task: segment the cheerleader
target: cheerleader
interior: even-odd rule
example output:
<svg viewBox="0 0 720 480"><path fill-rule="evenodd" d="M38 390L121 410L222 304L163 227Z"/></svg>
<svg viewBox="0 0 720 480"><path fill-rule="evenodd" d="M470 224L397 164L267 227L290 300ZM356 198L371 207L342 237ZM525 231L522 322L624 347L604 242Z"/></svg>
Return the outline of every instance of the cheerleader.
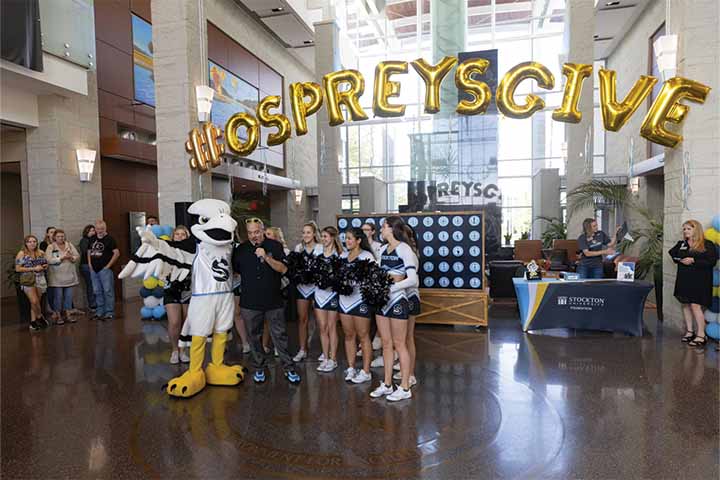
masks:
<svg viewBox="0 0 720 480"><path fill-rule="evenodd" d="M320 336L323 352L320 365L316 369L320 372L330 372L336 369L338 365L336 360L338 341L337 331L338 311L338 294L331 289L322 289L317 286L314 293L314 300L315 314L320 330ZM339 231L334 226L327 226L321 232L321 246L315 248L320 251L317 257L322 261L329 262L332 257L339 256L344 252L338 237Z"/></svg>
<svg viewBox="0 0 720 480"><path fill-rule="evenodd" d="M293 359L294 362L299 362L307 357L308 345L308 333L309 315L314 293L316 288L314 284L301 284L296 287L298 293L297 306L298 327L299 351ZM295 247L295 252L305 252L309 254L316 255L322 251L319 242L319 236L317 224L312 221L303 225L302 234L302 242Z"/></svg>
<svg viewBox="0 0 720 480"><path fill-rule="evenodd" d="M409 387L416 386L417 382L415 375L416 349L414 335L416 316L420 314L420 299L418 286L414 286L406 290L408 298L408 317L406 342L410 360L409 379ZM415 257L415 264L419 265L417 242L417 238L414 229L406 224L405 227L410 246ZM399 381L403 378L401 371L397 371L392 378ZM397 363L393 368L399 370Z"/></svg>
<svg viewBox="0 0 720 480"><path fill-rule="evenodd" d="M394 282L390 289L390 298L387 304L381 308L376 317L379 332L382 338L384 363L384 379L376 389L369 395L375 399L386 395L389 402L412 398L409 384L410 374L410 359L407 347L408 313L407 289L417 286L418 281L417 270L417 259L409 245L404 223L399 216L386 217L381 229L381 234L387 243L381 250L381 266L392 278ZM393 346L399 356L402 378L400 387L394 391L392 386L393 366Z"/></svg>
<svg viewBox="0 0 720 480"><path fill-rule="evenodd" d="M349 367L345 371L345 381L350 381L357 384L371 381L370 368L370 363L372 359L372 348L369 334L372 311L363 300L359 287L357 284L350 295L339 295L340 318L344 334L345 351ZM350 265L357 261L368 260L375 263L375 256L361 228L352 228L346 232L346 245L348 250L340 255ZM362 371L354 368L358 337L359 336L362 353L363 365Z"/></svg>
<svg viewBox="0 0 720 480"><path fill-rule="evenodd" d="M188 306L191 296L191 278L188 274L188 277L182 281L167 282L164 292L163 304L167 313L168 325L168 334L172 350L170 360L170 364L187 363L191 360L184 348L180 347L179 342L182 325L187 315ZM195 251L195 244L194 240L190 240L190 234L188 229L183 225L178 225L173 231L171 245L183 246L186 251Z"/></svg>

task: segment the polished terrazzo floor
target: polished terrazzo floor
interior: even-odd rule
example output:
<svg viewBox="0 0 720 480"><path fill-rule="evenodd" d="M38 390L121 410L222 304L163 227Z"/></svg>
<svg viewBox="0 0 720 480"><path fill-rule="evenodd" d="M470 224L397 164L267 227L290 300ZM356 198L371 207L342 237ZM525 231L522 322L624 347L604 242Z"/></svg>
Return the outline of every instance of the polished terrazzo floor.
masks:
<svg viewBox="0 0 720 480"><path fill-rule="evenodd" d="M161 391L161 386L184 367L168 365L169 347L162 324L142 322L132 313L111 323L79 322L32 335L6 314L2 325L2 478L234 478L399 478L473 479L488 478L718 478L718 355L712 345L704 354L681 344L676 331L658 327L653 312L645 312L647 332L640 338L609 334L560 330L526 335L520 331L514 306L492 306L490 329L421 327L417 333L419 383L411 400L395 404L368 398L370 386L343 383L341 369L329 374L315 373L316 362L301 363L302 385L290 386L273 366L268 383L258 386L249 381L236 388L210 387L190 400L172 400ZM230 362L250 364L235 348L229 355ZM126 312L138 312L139 304L127 304ZM313 352L317 356L320 343L315 338Z"/></svg>

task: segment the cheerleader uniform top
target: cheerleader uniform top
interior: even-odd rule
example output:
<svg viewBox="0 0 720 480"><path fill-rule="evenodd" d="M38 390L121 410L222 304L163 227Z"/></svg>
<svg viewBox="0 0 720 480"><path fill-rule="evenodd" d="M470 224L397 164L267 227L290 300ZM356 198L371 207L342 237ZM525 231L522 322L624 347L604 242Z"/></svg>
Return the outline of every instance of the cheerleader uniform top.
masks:
<svg viewBox="0 0 720 480"><path fill-rule="evenodd" d="M407 299L408 294L407 290L416 287L418 283L417 276L417 258L408 244L400 242L393 252L388 252L389 244L383 245L381 252L381 258L380 265L383 270L390 275L396 275L405 276L405 279L394 283L390 288L389 300L384 311L388 310L396 303L402 299Z"/></svg>
<svg viewBox="0 0 720 480"><path fill-rule="evenodd" d="M419 291L419 281L414 285L416 286L409 287L406 289L406 293L408 297L408 298L413 297L420 298ZM419 264L419 260L416 254L411 250L411 252L414 258L415 265L418 266Z"/></svg>
<svg viewBox="0 0 720 480"><path fill-rule="evenodd" d="M343 311L348 312L362 303L363 301L359 285L355 285L353 292L349 295L340 295L339 299L339 303ZM341 254L341 258L345 259L350 265L360 260L369 260L375 264L375 256L371 253L365 250L361 250L360 254L352 261L349 260L349 252L345 251Z"/></svg>
<svg viewBox="0 0 720 480"><path fill-rule="evenodd" d="M331 289L324 290L316 286L314 294L315 301L317 305L315 306L323 307L338 294ZM329 262L331 258L338 256L337 252L334 249L330 256L325 256L323 246L319 243L315 248L313 253L317 256L320 261Z"/></svg>
<svg viewBox="0 0 720 480"><path fill-rule="evenodd" d="M306 249L303 243L298 243L293 251L300 253L304 251L309 254L316 256L323 253L322 244L316 243L315 246L310 250ZM304 298L306 299L314 293L316 289L316 285L312 284L297 284L297 289Z"/></svg>

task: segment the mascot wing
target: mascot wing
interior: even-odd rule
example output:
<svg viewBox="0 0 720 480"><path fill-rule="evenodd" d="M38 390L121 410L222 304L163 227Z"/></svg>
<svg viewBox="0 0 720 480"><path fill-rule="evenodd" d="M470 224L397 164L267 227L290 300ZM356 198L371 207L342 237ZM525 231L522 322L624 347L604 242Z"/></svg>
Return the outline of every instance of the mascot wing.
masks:
<svg viewBox="0 0 720 480"><path fill-rule="evenodd" d="M147 278L152 277L174 281L183 281L190 272L194 257L194 253L170 245L166 242L157 238L149 229L139 232L143 243L131 257L130 261L119 274L119 278L125 278L130 276Z"/></svg>

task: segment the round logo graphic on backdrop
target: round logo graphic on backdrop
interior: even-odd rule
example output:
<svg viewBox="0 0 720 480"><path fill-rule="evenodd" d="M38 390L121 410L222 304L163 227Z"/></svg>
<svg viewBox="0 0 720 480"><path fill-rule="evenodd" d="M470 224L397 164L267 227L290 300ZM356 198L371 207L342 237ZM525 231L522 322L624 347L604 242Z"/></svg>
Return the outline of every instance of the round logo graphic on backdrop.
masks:
<svg viewBox="0 0 720 480"><path fill-rule="evenodd" d="M463 263L461 262L454 262L453 265L453 270L457 273L459 273L463 271L464 267Z"/></svg>
<svg viewBox="0 0 720 480"><path fill-rule="evenodd" d="M459 242L461 242L462 241L464 237L462 232L460 231L454 231L452 235L454 241Z"/></svg>
<svg viewBox="0 0 720 480"><path fill-rule="evenodd" d="M460 246L457 246L453 247L453 255L457 257L461 257L464 253L464 249Z"/></svg>
<svg viewBox="0 0 720 480"><path fill-rule="evenodd" d="M463 218L459 216L454 216L452 220L453 225L457 226L461 226L463 223Z"/></svg>
<svg viewBox="0 0 720 480"><path fill-rule="evenodd" d="M353 227L359 227L363 224L362 223L361 219L357 218L354 218L351 223Z"/></svg>
<svg viewBox="0 0 720 480"><path fill-rule="evenodd" d="M346 238L346 234L344 232L339 234L339 238L342 243L345 243Z"/></svg>
<svg viewBox="0 0 720 480"><path fill-rule="evenodd" d="M481 287L481 283L480 279L476 277L472 277L471 279L470 277L469 283L472 288L479 288Z"/></svg>
<svg viewBox="0 0 720 480"><path fill-rule="evenodd" d="M469 268L471 272L476 273L480 271L481 267L479 263L477 262L472 262L471 264L470 262Z"/></svg>
<svg viewBox="0 0 720 480"><path fill-rule="evenodd" d="M468 222L471 226L476 226L480 225L480 217L476 215L474 215L469 217Z"/></svg>
<svg viewBox="0 0 720 480"><path fill-rule="evenodd" d="M423 248L423 255L427 257L431 257L434 253L434 249L431 246L427 246Z"/></svg>
<svg viewBox="0 0 720 480"><path fill-rule="evenodd" d="M408 219L408 223L412 228L417 227L418 223L418 219L415 217L411 217Z"/></svg>
<svg viewBox="0 0 720 480"><path fill-rule="evenodd" d="M427 231L423 233L423 240L427 242L431 242L433 240L434 236L432 232L428 231Z"/></svg>
<svg viewBox="0 0 720 480"><path fill-rule="evenodd" d="M442 231L438 233L438 239L443 242L444 242L448 241L449 237L449 235L447 231Z"/></svg>
<svg viewBox="0 0 720 480"><path fill-rule="evenodd" d="M450 284L450 280L446 277L441 277L439 280L439 285L444 288L448 287Z"/></svg>
<svg viewBox="0 0 720 480"><path fill-rule="evenodd" d="M432 217L428 216L423 219L423 225L427 227L428 227L432 226L434 222Z"/></svg>
<svg viewBox="0 0 720 480"><path fill-rule="evenodd" d="M369 218L367 219L366 219L365 223L373 224L374 225L376 223L374 218Z"/></svg>
<svg viewBox="0 0 720 480"><path fill-rule="evenodd" d="M439 270L444 273L448 272L450 267L448 263L443 261L444 262L440 262L438 266Z"/></svg>
<svg viewBox="0 0 720 480"><path fill-rule="evenodd" d="M443 227L444 227L448 226L449 222L449 221L448 217L444 216L440 216L438 220L438 224Z"/></svg>
<svg viewBox="0 0 720 480"><path fill-rule="evenodd" d="M479 254L480 256L480 248L476 246L471 246L469 250L470 255L474 257L477 257Z"/></svg>
<svg viewBox="0 0 720 480"><path fill-rule="evenodd" d="M340 229L346 229L348 225L348 223L346 219L342 218L338 220L338 225Z"/></svg>
<svg viewBox="0 0 720 480"><path fill-rule="evenodd" d="M429 288L434 286L434 279L431 277L426 277L423 282L425 286Z"/></svg>
<svg viewBox="0 0 720 480"><path fill-rule="evenodd" d="M439 255L443 257L444 257L448 256L449 252L449 251L448 247L445 246L441 246L438 250Z"/></svg>
<svg viewBox="0 0 720 480"><path fill-rule="evenodd" d="M464 283L464 280L460 277L455 277L453 280L453 284L456 288L460 288L463 287Z"/></svg>
<svg viewBox="0 0 720 480"><path fill-rule="evenodd" d="M475 242L480 240L480 233L477 231L474 230L470 232L468 236L471 241Z"/></svg>
<svg viewBox="0 0 720 480"><path fill-rule="evenodd" d="M425 272L432 272L434 269L434 265L433 263L428 261L423 264L423 268Z"/></svg>
<svg viewBox="0 0 720 480"><path fill-rule="evenodd" d="M378 228L382 228L382 226L383 226L385 222L385 218L384 217L380 219L377 225L378 225Z"/></svg>

